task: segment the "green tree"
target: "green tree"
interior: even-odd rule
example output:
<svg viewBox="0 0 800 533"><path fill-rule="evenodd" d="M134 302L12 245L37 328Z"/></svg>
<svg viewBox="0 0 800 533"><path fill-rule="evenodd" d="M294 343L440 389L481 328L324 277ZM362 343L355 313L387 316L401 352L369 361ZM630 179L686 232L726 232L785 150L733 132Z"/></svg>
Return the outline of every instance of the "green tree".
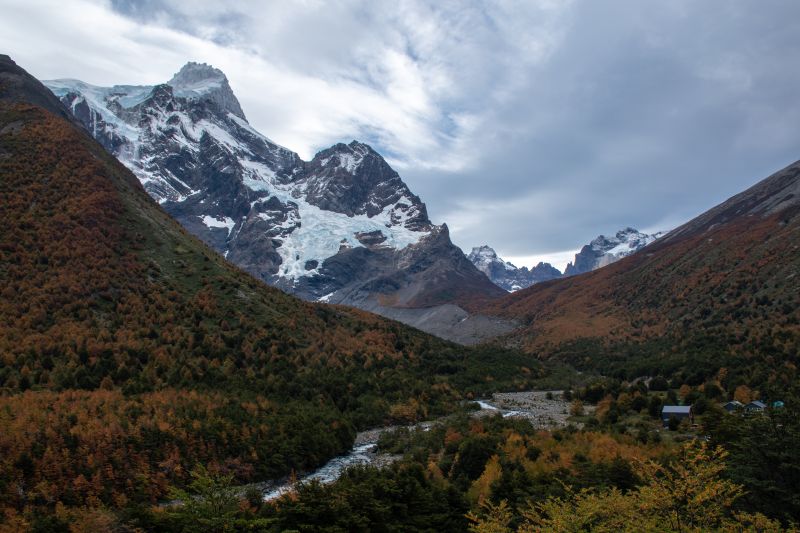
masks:
<svg viewBox="0 0 800 533"><path fill-rule="evenodd" d="M195 531L199 530L215 532L222 532L233 531L234 525L239 503L239 499L232 486L233 476L210 472L204 465L198 465L191 472L192 480L187 491L177 489L171 490L170 497L178 502L170 508L169 513L174 525L178 526L182 531Z"/></svg>
<svg viewBox="0 0 800 533"><path fill-rule="evenodd" d="M747 510L758 510L770 516L787 521L800 521L800 436L800 402L795 398L787 398L784 408L770 409L765 416L748 416L715 412L709 416L706 425L714 443L725 447L730 452L731 462L727 474L733 481L743 484L747 491L741 503Z"/></svg>

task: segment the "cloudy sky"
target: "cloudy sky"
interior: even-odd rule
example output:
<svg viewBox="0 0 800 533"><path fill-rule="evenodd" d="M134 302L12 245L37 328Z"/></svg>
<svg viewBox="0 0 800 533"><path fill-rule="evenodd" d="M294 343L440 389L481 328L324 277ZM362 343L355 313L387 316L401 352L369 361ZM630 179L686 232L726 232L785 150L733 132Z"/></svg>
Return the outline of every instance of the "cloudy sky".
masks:
<svg viewBox="0 0 800 533"><path fill-rule="evenodd" d="M435 223L448 222L454 242L466 250L486 242L519 265L548 259L561 269L573 251L596 236L630 226L649 231L672 228L800 157L800 3L795 0L665 0L385 1L278 1L272 2L183 0L0 0L0 49L40 79L71 77L98 85L159 83L167 80L188 60L211 63L225 72L250 122L261 132L306 158L332 143L357 139L370 143L388 159L426 204Z"/></svg>

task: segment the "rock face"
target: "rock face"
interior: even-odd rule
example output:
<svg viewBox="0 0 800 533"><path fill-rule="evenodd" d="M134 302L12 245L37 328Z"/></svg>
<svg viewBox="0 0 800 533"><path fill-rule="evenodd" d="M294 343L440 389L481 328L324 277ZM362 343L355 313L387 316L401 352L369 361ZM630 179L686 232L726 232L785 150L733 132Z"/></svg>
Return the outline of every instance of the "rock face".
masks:
<svg viewBox="0 0 800 533"><path fill-rule="evenodd" d="M641 249L658 239L663 233L648 235L631 228L627 228L617 232L615 236L609 237L601 235L583 247L575 256L575 261L568 264L563 274L549 263L541 263L530 269L523 267L519 268L497 256L495 250L486 245L473 248L467 258L495 284L509 292L513 292L541 282L589 272L612 263Z"/></svg>
<svg viewBox="0 0 800 533"><path fill-rule="evenodd" d="M432 225L425 206L378 153L364 143L337 144L320 152L309 162L257 132L248 122L223 72L205 64L189 63L164 85L97 87L75 80L56 80L44 82L95 138L137 176L148 193L183 226L227 258L261 280L307 299L361 306L418 307L466 303L473 298L492 298L503 294L451 243L446 226Z"/></svg>
<svg viewBox="0 0 800 533"><path fill-rule="evenodd" d="M496 285L510 292L522 289L543 281L560 278L563 274L550 264L541 262L531 269L524 267L519 268L510 263L498 257L494 249L486 245L474 247L467 258Z"/></svg>
<svg viewBox="0 0 800 533"><path fill-rule="evenodd" d="M642 233L630 227L617 232L615 236L609 237L602 235L593 240L587 245L583 246L579 253L575 255L575 260L567 265L563 276L571 276L588 272L612 263L637 251L652 243L664 233L660 232L652 235Z"/></svg>

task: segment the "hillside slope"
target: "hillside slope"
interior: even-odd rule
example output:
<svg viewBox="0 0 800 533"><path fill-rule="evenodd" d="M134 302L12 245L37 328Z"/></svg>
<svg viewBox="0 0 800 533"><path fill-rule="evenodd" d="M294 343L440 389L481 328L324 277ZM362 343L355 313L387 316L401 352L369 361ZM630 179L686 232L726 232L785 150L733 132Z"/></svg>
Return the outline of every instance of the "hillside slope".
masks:
<svg viewBox="0 0 800 533"><path fill-rule="evenodd" d="M316 466L351 445L355 428L391 421L406 421L441 413L469 393L524 381L521 368L526 359L517 354L467 350L399 324L349 308L308 303L267 286L234 267L181 227L146 194L137 178L74 122L46 89L5 56L0 59L0 259L0 507L37 514L58 504L126 506L127 502L153 502L165 495L168 484L182 483L197 462L231 473L240 481L258 480Z"/></svg>
<svg viewBox="0 0 800 533"><path fill-rule="evenodd" d="M580 365L623 376L665 374L695 381L721 375L730 380L765 383L776 379L793 380L800 350L800 161L789 166L659 239L643 250L603 268L579 276L543 283L512 294L488 306L489 312L521 321L524 325L504 340L545 357L559 357Z"/></svg>

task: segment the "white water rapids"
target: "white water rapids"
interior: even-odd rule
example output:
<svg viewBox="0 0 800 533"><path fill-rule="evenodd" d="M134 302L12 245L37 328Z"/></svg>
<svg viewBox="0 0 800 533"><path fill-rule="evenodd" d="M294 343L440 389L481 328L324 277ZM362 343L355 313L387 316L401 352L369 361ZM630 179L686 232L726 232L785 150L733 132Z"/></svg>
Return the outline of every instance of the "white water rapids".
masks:
<svg viewBox="0 0 800 533"><path fill-rule="evenodd" d="M296 482L286 481L270 487L264 493L263 500L268 501L273 500L292 492L295 488L295 483L300 484L315 481L326 484L336 481L349 466L364 465L387 464L399 458L386 454L377 453L377 443L381 433L398 429L403 426L388 426L359 433L351 450L347 454L335 457L318 469L308 474L298 478ZM412 430L417 429L427 430L438 421L428 421L405 427ZM477 401L482 410L498 411L498 408L484 401Z"/></svg>

